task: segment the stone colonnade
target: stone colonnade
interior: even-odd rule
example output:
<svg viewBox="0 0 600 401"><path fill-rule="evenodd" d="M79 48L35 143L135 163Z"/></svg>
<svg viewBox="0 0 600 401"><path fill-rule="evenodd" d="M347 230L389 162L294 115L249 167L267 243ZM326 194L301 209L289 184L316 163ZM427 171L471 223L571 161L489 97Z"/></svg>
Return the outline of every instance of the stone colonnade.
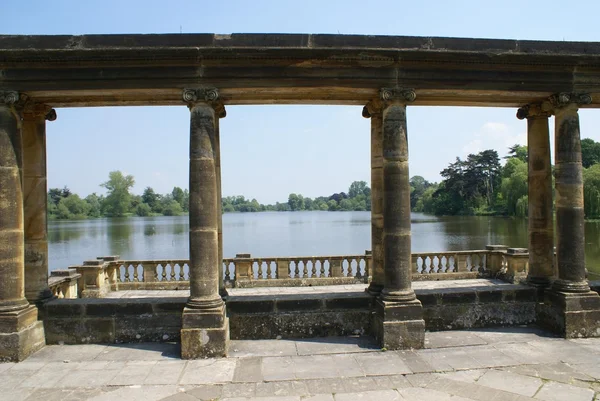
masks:
<svg viewBox="0 0 600 401"><path fill-rule="evenodd" d="M600 316L600 295L590 290L585 277L583 216L583 188L578 107L591 101L588 95L563 93L542 102L521 107L516 116L528 121L529 195L529 283L540 288L543 298L538 307L538 322L567 337L598 335ZM15 92L0 92L0 360L21 360L44 344L43 325L37 320L37 306L49 297L47 285L46 173L45 120L55 120L56 113L47 106L33 103ZM415 90L385 87L363 110L363 116L371 119L372 233L373 267L369 292L376 297L373 330L382 347L393 349L423 347L425 325L421 303L417 300L411 284L411 237L409 168L406 106L416 99ZM225 117L225 109L217 89L184 89L183 100L190 108L190 296L182 316L181 342L183 359L226 355L229 335L221 273L223 252L222 243L219 118ZM556 205L556 267L553 266L554 238L552 219L552 180L548 118L555 115Z"/></svg>
<svg viewBox="0 0 600 401"><path fill-rule="evenodd" d="M590 288L586 279L585 258L583 183L580 133L578 109L580 105L589 104L592 100L588 94L570 93L559 93L540 103L527 105L518 110L517 117L528 120L528 153L529 175L528 197L529 217L529 267L528 284L548 289L543 293L543 301L538 306L538 324L569 338L577 337L598 336L600 332L600 296ZM555 118L555 160L556 236L553 235L552 190L548 119L553 114ZM554 238L556 238L556 266L554 266Z"/></svg>

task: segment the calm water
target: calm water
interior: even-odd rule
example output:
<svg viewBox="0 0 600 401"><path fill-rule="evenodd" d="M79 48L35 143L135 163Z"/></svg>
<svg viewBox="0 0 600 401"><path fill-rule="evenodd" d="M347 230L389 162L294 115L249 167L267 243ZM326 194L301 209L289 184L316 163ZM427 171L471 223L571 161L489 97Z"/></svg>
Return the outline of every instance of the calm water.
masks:
<svg viewBox="0 0 600 401"><path fill-rule="evenodd" d="M370 248L370 212L304 212L229 213L223 216L224 257L234 257L236 253L251 253L254 257L361 254ZM188 258L188 216L180 216L72 221L49 221L49 270L60 269L100 256L119 255L125 259L149 259ZM503 244L513 247L527 247L527 220L493 217L435 217L415 213L412 217L412 247L414 252L482 249L488 244ZM586 227L586 260L589 271L600 272L600 222L587 222Z"/></svg>

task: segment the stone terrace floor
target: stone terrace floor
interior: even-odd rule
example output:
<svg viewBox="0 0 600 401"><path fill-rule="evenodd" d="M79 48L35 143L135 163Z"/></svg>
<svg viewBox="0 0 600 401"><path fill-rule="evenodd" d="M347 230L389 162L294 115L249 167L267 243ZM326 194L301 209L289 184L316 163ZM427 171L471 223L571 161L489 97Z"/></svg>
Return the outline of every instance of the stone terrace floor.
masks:
<svg viewBox="0 0 600 401"><path fill-rule="evenodd" d="M583 401L600 400L600 339L565 340L553 337L534 328L507 328L501 329L438 332L426 333L426 350L384 351L377 348L370 337L344 337L297 340L232 341L229 358L184 361L179 359L179 344L151 343L112 345L64 345L48 346L19 364L0 364L0 400L98 400L182 401L209 400L248 401L253 400L309 401L468 400L493 401L548 400Z"/></svg>
<svg viewBox="0 0 600 401"><path fill-rule="evenodd" d="M228 288L229 295L233 297L242 296L255 296L298 295L341 293L356 292L363 292L367 286L366 284L352 284L348 285L311 286L297 287L268 287L246 288ZM420 281L412 282L412 288L417 291L422 290L426 290L471 289L480 289L484 286L486 289L509 290L523 287L518 284L512 284L496 279L464 279L460 280ZM189 290L130 290L110 292L105 296L108 298L136 298L159 297L182 297L189 296Z"/></svg>

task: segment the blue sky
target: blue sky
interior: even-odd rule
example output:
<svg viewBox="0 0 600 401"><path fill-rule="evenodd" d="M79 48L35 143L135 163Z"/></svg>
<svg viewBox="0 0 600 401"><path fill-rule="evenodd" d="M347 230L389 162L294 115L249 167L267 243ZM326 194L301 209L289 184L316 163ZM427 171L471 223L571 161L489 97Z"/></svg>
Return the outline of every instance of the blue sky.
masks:
<svg viewBox="0 0 600 401"><path fill-rule="evenodd" d="M0 34L199 33L322 33L473 37L548 40L600 41L597 17L600 13L600 2L591 0L574 2L556 1L533 2L515 1L376 1L237 1L135 1L131 0L45 1L2 2ZM265 203L287 200L288 193L295 192L313 197L346 190L353 180L369 180L369 120L361 118L361 107L321 106L230 106L221 124L223 191L224 196L241 194ZM58 120L48 123L48 187L68 186L81 195L105 191L98 185L107 179L109 171L118 169L135 176L136 182L133 192L140 194L147 185L162 193L169 192L175 186L188 187L188 108L182 107L143 107L58 109ZM411 175L423 175L427 180L438 181L440 171L457 157L493 147L503 155L509 145L526 142L526 123L515 118L516 109L508 108L415 107L408 109L408 121ZM581 111L581 135L600 142L600 110Z"/></svg>

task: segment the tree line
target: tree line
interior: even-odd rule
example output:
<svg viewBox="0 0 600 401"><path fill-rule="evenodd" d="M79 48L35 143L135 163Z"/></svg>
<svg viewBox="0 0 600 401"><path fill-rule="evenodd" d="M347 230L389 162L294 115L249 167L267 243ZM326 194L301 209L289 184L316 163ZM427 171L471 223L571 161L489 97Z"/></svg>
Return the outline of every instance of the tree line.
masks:
<svg viewBox="0 0 600 401"><path fill-rule="evenodd" d="M501 215L525 217L528 212L528 163L526 146L515 145L510 148L505 164L501 164L497 151L493 150L485 150L476 154L469 154L465 160L458 158L439 173L444 179L439 183L431 183L419 176L411 178L411 208L415 211L438 215ZM588 138L581 140L583 168L585 216L589 219L600 218L600 143Z"/></svg>
<svg viewBox="0 0 600 401"><path fill-rule="evenodd" d="M497 151L489 149L475 154L469 154L464 160L458 157L439 173L444 178L438 183L429 182L419 175L410 179L411 190L410 199L412 211L438 215L500 215L526 217L528 212L527 183L528 179L527 146L515 145L510 148L503 165ZM111 171L108 180L100 185L108 191L106 195L91 194L84 198L72 193L67 187L50 189L48 193L48 214L50 219L79 219L105 217L140 216L175 216L189 212L189 191L175 186L169 194L158 194L150 187L145 188L141 196L129 193L135 182L134 177L118 171ZM354 181L347 191L313 198L294 193L289 194L287 201L273 204L261 204L255 199L246 199L243 195L222 197L222 213L237 212L287 211L371 211L371 190L365 181ZM600 219L600 143L588 138L581 140L583 167L585 216L589 219Z"/></svg>
<svg viewBox="0 0 600 401"><path fill-rule="evenodd" d="M189 211L189 191L175 186L169 194L157 194L152 187L146 187L141 196L129 193L135 183L134 176L126 175L119 171L109 172L109 180L99 185L107 190L107 195L100 195L93 193L84 198L71 192L67 187L61 188L53 188L48 191L48 218L53 219L79 219L109 217L140 216L175 216L184 214ZM255 199L250 200L242 196L228 196L222 198L222 213L235 212L289 211L313 210L330 211L368 211L371 207L371 191L365 181L356 181L351 184L348 192L335 193L329 196L312 199L298 194L290 194L287 202L272 204L261 204Z"/></svg>

